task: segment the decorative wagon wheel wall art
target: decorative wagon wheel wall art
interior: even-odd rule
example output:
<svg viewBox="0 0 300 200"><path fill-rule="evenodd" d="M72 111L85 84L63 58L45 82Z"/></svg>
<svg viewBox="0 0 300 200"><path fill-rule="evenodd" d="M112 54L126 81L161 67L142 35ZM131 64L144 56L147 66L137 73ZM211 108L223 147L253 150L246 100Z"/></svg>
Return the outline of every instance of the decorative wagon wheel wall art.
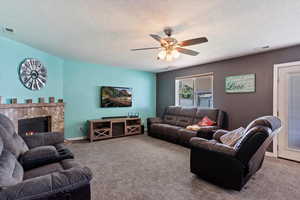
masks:
<svg viewBox="0 0 300 200"><path fill-rule="evenodd" d="M46 85L47 77L47 70L45 67L39 60L31 58L27 58L29 59L25 59L21 64L19 70L19 77L22 84L27 88L31 90L39 90L45 86Z"/></svg>

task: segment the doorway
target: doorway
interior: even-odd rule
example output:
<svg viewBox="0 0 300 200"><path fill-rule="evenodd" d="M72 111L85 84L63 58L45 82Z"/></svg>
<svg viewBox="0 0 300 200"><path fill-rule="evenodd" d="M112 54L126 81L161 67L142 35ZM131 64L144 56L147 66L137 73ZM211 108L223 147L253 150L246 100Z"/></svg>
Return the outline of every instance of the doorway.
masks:
<svg viewBox="0 0 300 200"><path fill-rule="evenodd" d="M278 135L277 140L277 153L278 157L298 161L300 161L300 62L294 62L290 63L275 65L274 72L274 111L276 111L275 115L277 115L282 121L282 127L281 131Z"/></svg>

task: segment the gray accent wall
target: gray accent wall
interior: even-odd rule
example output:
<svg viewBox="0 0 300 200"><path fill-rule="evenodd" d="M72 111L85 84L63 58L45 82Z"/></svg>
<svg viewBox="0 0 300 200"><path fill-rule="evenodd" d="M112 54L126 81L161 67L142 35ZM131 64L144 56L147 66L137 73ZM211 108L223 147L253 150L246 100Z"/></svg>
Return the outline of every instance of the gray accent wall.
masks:
<svg viewBox="0 0 300 200"><path fill-rule="evenodd" d="M267 115L272 115L273 111L273 69L275 64L297 61L300 61L300 46L296 46L257 54L241 57L213 63L200 65L177 70L159 73L157 75L157 115L161 116L166 106L173 105L175 104L175 78L180 77L212 72L214 73L214 86L213 90L214 96L214 107L224 110L227 114L227 128L232 129L247 125L252 120L260 116ZM225 77L233 75L256 73L256 93L232 94L225 93Z"/></svg>

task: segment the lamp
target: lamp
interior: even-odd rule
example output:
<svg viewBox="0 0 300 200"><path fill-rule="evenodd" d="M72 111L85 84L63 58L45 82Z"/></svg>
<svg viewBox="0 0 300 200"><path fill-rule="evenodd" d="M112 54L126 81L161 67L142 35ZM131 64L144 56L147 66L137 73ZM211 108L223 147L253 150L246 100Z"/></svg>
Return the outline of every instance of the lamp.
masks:
<svg viewBox="0 0 300 200"><path fill-rule="evenodd" d="M174 58L178 58L180 55L181 54L177 51L179 50L173 49L172 52L172 57Z"/></svg>
<svg viewBox="0 0 300 200"><path fill-rule="evenodd" d="M173 59L173 57L172 52L168 52L166 56L166 59L164 60L168 61L172 61Z"/></svg>

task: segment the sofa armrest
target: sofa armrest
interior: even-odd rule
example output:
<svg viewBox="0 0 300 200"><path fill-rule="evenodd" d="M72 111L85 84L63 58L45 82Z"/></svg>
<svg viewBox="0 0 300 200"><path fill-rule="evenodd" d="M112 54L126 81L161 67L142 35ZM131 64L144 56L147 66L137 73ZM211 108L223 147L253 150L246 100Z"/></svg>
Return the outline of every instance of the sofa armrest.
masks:
<svg viewBox="0 0 300 200"><path fill-rule="evenodd" d="M69 170L65 170L60 172L55 172L51 174L46 175L30 179L24 181L15 185L3 188L0 191L0 199L11 200L18 200L41 199L52 199L52 197L56 197L61 195L65 196L71 193L77 189L85 185L89 184L92 178L92 173L89 168L85 167L83 168L73 168Z"/></svg>
<svg viewBox="0 0 300 200"><path fill-rule="evenodd" d="M150 133L151 125L155 123L162 123L162 119L158 117L154 117L156 118L148 118L147 121L147 127L148 133Z"/></svg>
<svg viewBox="0 0 300 200"><path fill-rule="evenodd" d="M197 132L197 137L198 137L210 140L211 139L213 139L213 135L216 129L217 131L218 127L216 126L204 126L200 128Z"/></svg>
<svg viewBox="0 0 300 200"><path fill-rule="evenodd" d="M192 137L190 141L191 146L195 148L203 148L212 151L218 152L232 156L235 156L236 154L236 150L233 148L227 145L220 143L215 140L209 140L202 138L196 137Z"/></svg>
<svg viewBox="0 0 300 200"><path fill-rule="evenodd" d="M33 135L28 136L24 136L23 139L30 149L35 147L42 146L51 145L55 145L60 143L64 143L64 134L59 132L44 132L42 133L37 133Z"/></svg>
<svg viewBox="0 0 300 200"><path fill-rule="evenodd" d="M229 131L221 129L220 129L216 131L215 132L213 135L213 139L219 142L221 142L220 139L220 137L228 133Z"/></svg>
<svg viewBox="0 0 300 200"><path fill-rule="evenodd" d="M149 118L148 117L147 122L152 124L155 123L162 123L162 119L158 117L154 117L156 118Z"/></svg>
<svg viewBox="0 0 300 200"><path fill-rule="evenodd" d="M219 110L217 121L217 125L219 129L223 128L224 126L225 112L221 110Z"/></svg>

